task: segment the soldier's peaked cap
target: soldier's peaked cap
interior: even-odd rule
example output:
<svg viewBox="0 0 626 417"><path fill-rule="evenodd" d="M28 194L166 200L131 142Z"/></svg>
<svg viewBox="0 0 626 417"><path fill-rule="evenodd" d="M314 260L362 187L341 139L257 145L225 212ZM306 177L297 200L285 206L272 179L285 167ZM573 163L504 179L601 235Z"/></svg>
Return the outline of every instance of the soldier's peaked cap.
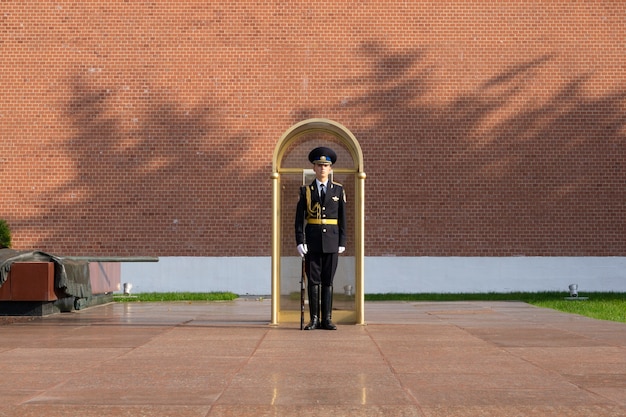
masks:
<svg viewBox="0 0 626 417"><path fill-rule="evenodd" d="M331 149L327 147L318 147L314 149L309 153L309 161L314 164L333 164L337 161L337 156L335 152Z"/></svg>

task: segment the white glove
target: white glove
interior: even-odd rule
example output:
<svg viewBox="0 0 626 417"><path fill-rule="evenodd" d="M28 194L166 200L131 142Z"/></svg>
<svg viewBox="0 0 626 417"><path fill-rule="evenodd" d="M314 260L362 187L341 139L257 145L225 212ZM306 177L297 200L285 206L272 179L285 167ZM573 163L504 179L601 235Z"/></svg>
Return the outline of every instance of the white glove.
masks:
<svg viewBox="0 0 626 417"><path fill-rule="evenodd" d="M345 247L341 246L339 246L338 249L338 253L341 254L345 251Z"/></svg>
<svg viewBox="0 0 626 417"><path fill-rule="evenodd" d="M297 247L297 249L301 257L304 257L308 251L307 245L305 244L299 244Z"/></svg>

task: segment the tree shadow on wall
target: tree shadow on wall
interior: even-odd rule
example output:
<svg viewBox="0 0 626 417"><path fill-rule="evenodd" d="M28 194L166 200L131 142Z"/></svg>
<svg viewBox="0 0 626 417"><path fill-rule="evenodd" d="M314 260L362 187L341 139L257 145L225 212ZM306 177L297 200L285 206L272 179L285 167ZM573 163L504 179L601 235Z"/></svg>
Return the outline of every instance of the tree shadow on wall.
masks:
<svg viewBox="0 0 626 417"><path fill-rule="evenodd" d="M549 98L543 97L540 76L557 64L555 55L545 55L514 64L480 83L472 90L437 101L434 91L442 86L435 84L423 50L391 51L376 43L364 44L357 58L372 60L371 72L363 78L345 80L345 86L374 82L377 87L351 100L347 109L345 103L338 104L330 112L354 117L354 131L363 149L366 173L366 241L368 255L423 256L557 256L626 255L626 228L625 217L626 185L625 91L617 91L600 96L587 96L584 89L596 81L590 73L573 77ZM315 115L315 108L300 111Z"/></svg>
<svg viewBox="0 0 626 417"><path fill-rule="evenodd" d="M241 234L243 239L252 232L242 229L250 214L237 210L236 196L229 192L226 178L243 183L251 180L252 173L244 173L237 167L238 159L249 150L250 142L244 137L225 137L221 132L226 131L214 115L215 105L206 100L190 108L170 101L159 101L152 97L143 107L138 99L131 100L137 108L131 107L119 97L125 91L91 85L85 78L77 77L73 82L74 93L67 107L74 134L59 151L71 159L69 179L50 192L43 219L53 218L54 222L45 225L50 235L38 244L43 249L51 248L65 255L179 255L236 254L240 248L223 244L225 235ZM32 220L41 225L41 219Z"/></svg>

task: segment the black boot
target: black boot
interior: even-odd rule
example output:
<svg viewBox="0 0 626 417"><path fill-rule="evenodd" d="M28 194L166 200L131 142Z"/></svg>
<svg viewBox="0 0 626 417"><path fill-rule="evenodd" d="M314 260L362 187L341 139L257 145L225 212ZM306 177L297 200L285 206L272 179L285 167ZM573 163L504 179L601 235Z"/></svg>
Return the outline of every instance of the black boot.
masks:
<svg viewBox="0 0 626 417"><path fill-rule="evenodd" d="M322 289L321 305L322 313L322 319L321 328L328 330L335 330L337 329L336 325L332 323L332 308L333 286L323 286Z"/></svg>
<svg viewBox="0 0 626 417"><path fill-rule="evenodd" d="M320 328L319 313L320 304L319 303L319 285L309 285L308 288L309 305L310 315L310 323L305 326L303 330L312 330Z"/></svg>

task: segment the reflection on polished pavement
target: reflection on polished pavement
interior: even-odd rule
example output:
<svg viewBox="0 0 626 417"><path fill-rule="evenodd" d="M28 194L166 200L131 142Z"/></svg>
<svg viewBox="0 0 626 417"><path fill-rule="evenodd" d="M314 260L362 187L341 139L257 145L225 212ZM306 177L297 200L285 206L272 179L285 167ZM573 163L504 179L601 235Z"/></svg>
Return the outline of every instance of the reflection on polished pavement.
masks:
<svg viewBox="0 0 626 417"><path fill-rule="evenodd" d="M0 416L299 416L543 416L626 416L626 324L595 320L512 302L368 302L365 307L367 326L339 325L337 331L299 331L299 322L269 327L271 309L269 300L240 299L233 302L193 303L152 303L108 304L83 310L0 325Z"/></svg>

